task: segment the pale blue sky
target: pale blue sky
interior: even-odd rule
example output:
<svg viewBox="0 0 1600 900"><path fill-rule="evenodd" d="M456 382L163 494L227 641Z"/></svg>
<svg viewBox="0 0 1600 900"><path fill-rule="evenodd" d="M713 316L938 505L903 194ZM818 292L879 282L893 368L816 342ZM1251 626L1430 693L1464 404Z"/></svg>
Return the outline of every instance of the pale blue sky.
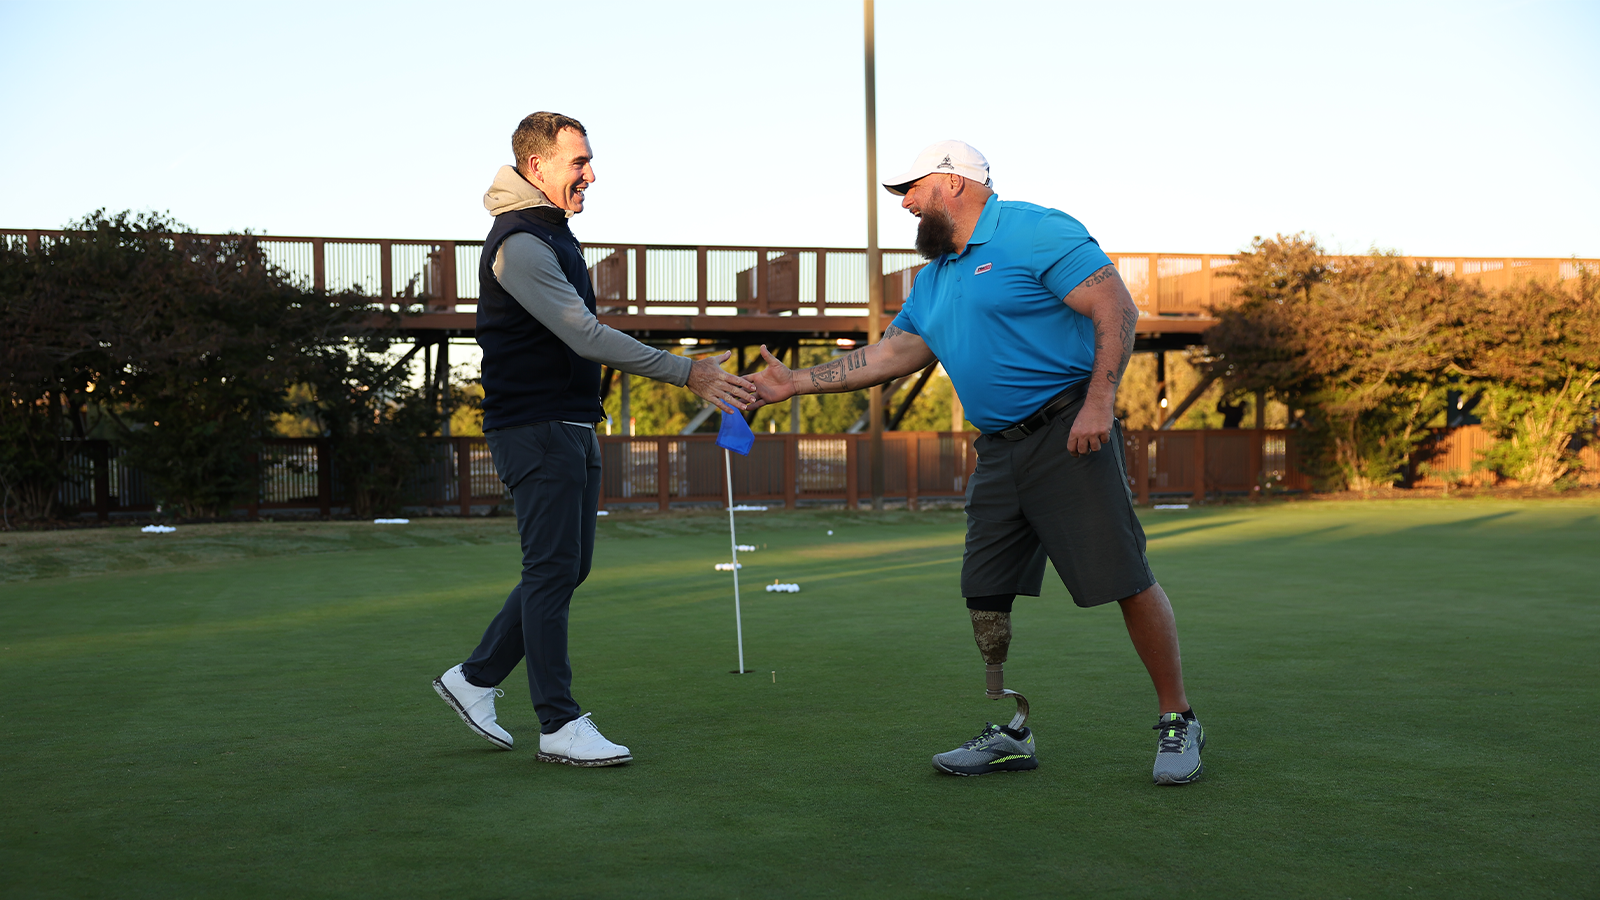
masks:
<svg viewBox="0 0 1600 900"><path fill-rule="evenodd" d="M271 4L0 2L0 226L56 228L98 207L166 210L201 231L250 228L274 234L479 239L490 222L479 201L522 114L548 108L581 118L590 130L599 178L574 229L587 241L862 246L865 236L861 5L853 0L792 3L683 2ZM1078 217L1112 251L1234 252L1258 234L1309 229L1335 249L1361 251L1374 244L1417 254L1599 256L1600 4L1589 2L1098 4L881 0L877 11L880 174L902 169L924 144L954 136L988 155L1000 196L1059 207ZM909 246L914 223L887 194L880 198L883 245Z"/></svg>

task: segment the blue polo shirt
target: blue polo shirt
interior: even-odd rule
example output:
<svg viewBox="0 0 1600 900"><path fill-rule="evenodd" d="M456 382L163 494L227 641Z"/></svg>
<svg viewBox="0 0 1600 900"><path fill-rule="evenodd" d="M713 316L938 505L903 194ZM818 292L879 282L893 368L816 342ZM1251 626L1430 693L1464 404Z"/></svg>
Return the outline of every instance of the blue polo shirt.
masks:
<svg viewBox="0 0 1600 900"><path fill-rule="evenodd" d="M995 432L1034 413L1056 394L1091 375L1094 358L1094 323L1062 302L1068 293L1110 260L1080 222L1063 212L1023 202L1004 202L992 195L983 209L965 250L930 261L920 272L893 326L921 337L943 365L961 399L968 419L984 432Z"/></svg>

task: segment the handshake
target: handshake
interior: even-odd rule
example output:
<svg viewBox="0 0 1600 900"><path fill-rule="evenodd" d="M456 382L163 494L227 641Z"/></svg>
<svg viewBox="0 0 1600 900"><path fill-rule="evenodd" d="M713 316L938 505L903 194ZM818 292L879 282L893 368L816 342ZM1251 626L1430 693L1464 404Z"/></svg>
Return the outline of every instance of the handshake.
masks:
<svg viewBox="0 0 1600 900"><path fill-rule="evenodd" d="M763 344L759 350L766 367L758 372L743 376L728 373L721 368L730 355L729 351L694 362L686 387L724 411L751 411L789 399L800 394L850 392L885 383L927 367L936 361L934 355L921 338L891 325L878 343L856 349L816 366L795 370L789 368Z"/></svg>
<svg viewBox="0 0 1600 900"><path fill-rule="evenodd" d="M766 405L781 402L799 393L794 387L794 373L762 345L760 351L767 367L762 371L746 376L729 373L721 367L731 357L731 350L694 361L685 387L724 411L753 411Z"/></svg>

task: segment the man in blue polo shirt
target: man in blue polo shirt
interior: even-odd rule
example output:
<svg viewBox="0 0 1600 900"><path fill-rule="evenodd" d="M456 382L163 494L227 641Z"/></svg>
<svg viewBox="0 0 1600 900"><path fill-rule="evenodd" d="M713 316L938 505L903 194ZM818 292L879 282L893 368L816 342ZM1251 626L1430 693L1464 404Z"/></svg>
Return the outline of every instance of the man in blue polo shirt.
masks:
<svg viewBox="0 0 1600 900"><path fill-rule="evenodd" d="M966 494L968 523L961 586L984 665L988 697L1016 696L1020 710L1008 726L989 725L973 739L932 759L938 770L963 776L1037 768L1034 735L1025 725L1027 702L1003 686L1003 667L1011 640L1010 612L1016 594L1039 596L1047 558L1080 607L1118 602L1134 646L1153 681L1159 706L1158 751L1152 777L1157 784L1184 784L1200 777L1204 733L1185 696L1176 626L1170 603L1150 570L1124 467L1122 433L1113 411L1116 390L1133 350L1137 310L1115 268L1080 222L1057 210L996 197L986 161L977 150L957 140L926 147L908 171L884 184L919 221L915 247L930 262L918 274L910 296L881 341L814 368L791 371L763 348L767 369L752 377L764 405L805 393L854 391L909 374L938 360L944 365L972 422L984 433L976 442L979 460Z"/></svg>

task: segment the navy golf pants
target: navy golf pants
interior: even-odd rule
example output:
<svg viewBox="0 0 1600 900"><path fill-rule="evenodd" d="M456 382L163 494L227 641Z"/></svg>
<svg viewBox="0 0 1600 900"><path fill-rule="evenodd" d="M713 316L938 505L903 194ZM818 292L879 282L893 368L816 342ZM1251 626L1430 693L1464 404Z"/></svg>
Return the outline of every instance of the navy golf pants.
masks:
<svg viewBox="0 0 1600 900"><path fill-rule="evenodd" d="M483 687L499 685L525 658L531 697L544 734L552 733L579 716L581 710L571 694L571 668L567 642L569 607L575 589L587 578L592 564L601 474L599 443L593 429L554 421L491 431L486 436L498 475L512 491L523 558L521 579L487 629L479 646L462 667L469 682Z"/></svg>

